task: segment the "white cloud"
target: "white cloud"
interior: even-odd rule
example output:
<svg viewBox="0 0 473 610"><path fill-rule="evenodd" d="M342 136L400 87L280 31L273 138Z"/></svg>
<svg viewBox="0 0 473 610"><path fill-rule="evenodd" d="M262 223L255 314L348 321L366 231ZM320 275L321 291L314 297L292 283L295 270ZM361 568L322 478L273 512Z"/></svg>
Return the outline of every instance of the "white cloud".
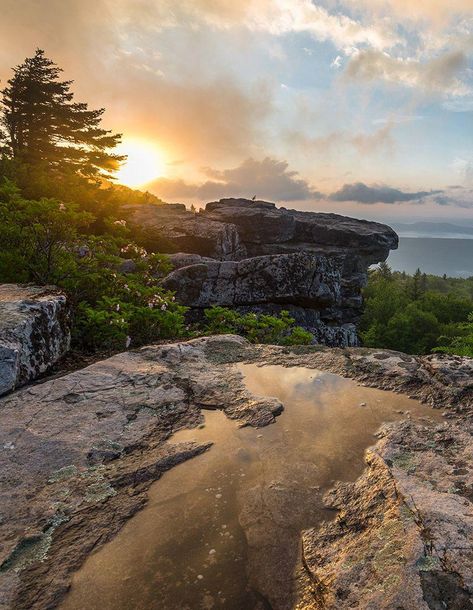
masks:
<svg viewBox="0 0 473 610"><path fill-rule="evenodd" d="M464 184L469 185L473 185L473 155L469 155L455 158L451 164L451 168L455 171Z"/></svg>
<svg viewBox="0 0 473 610"><path fill-rule="evenodd" d="M419 89L428 93L439 93L452 96L468 96L471 92L470 87L461 80L460 76L467 66L467 57L463 50L455 50L444 53L427 61L421 61L410 58L395 57L387 53L371 49L366 49L351 57L344 74L351 79L361 81L370 81L381 80L394 84L400 84L407 87Z"/></svg>
<svg viewBox="0 0 473 610"><path fill-rule="evenodd" d="M345 0L344 3L347 7L354 7L359 10L361 6L367 8L371 14L386 15L394 16L404 21L408 20L416 22L431 22L437 27L447 24L459 16L467 17L473 15L473 5L471 0Z"/></svg>
<svg viewBox="0 0 473 610"><path fill-rule="evenodd" d="M366 155L392 148L393 143L391 136L392 122L387 122L371 133L365 132L334 131L322 136L311 136L302 131L293 130L289 130L284 134L287 144L291 147L296 147L308 154L318 154L326 156L334 150L344 149L348 146L352 147L356 152Z"/></svg>
<svg viewBox="0 0 473 610"><path fill-rule="evenodd" d="M331 41L339 49L349 46L367 45L377 49L388 49L401 42L387 20L380 20L366 25L343 14L332 14L323 7L309 0L241 0L237 3L226 0L182 0L178 3L173 0L162 0L159 4L159 13L163 13L163 8L167 6L167 15L171 14L175 16L176 22L180 22L179 15L189 16L197 22L204 22L216 28L227 29L234 27L242 27L275 35L298 32L311 34L315 39L322 41ZM147 4L146 0L141 4Z"/></svg>
<svg viewBox="0 0 473 610"><path fill-rule="evenodd" d="M204 201L229 196L250 198L255 195L258 199L266 199L280 201L300 201L320 198L322 194L312 188L308 182L299 176L298 172L289 169L287 162L267 157L261 160L249 158L236 167L223 170L208 168L202 170L208 179L201 184L192 184L179 179L175 180L161 178L148 185L148 189L164 199L188 198L194 198Z"/></svg>

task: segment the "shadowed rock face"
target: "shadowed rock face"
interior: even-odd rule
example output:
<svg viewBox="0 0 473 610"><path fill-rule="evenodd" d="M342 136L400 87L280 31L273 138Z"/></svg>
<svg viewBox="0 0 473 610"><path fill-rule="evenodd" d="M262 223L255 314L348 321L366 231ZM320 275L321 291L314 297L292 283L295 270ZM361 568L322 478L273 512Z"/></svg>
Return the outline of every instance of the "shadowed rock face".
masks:
<svg viewBox="0 0 473 610"><path fill-rule="evenodd" d="M250 201L243 199L223 199L217 202L208 203L203 216L212 220L236 225L240 238L250 255L260 255L273 253L306 250L331 253L352 251L369 263L375 263L386 259L390 250L398 247L398 237L390 227L379 223L355 219L335 214L296 211L277 207L272 203L260 201Z"/></svg>
<svg viewBox="0 0 473 610"><path fill-rule="evenodd" d="M0 285L0 395L33 380L43 373L68 351L70 340L70 318L65 296L52 287L21 286L13 284Z"/></svg>
<svg viewBox="0 0 473 610"><path fill-rule="evenodd" d="M357 345L356 324L362 309L361 291L366 283L368 266L387 259L390 249L398 248L398 236L389 226L332 214L305 212L276 207L273 203L240 199L223 199L209 204L198 214L187 212L183 206L128 206L131 222L160 229L181 253L174 256L175 270L165 281L166 287L175 291L179 300L193 309L196 316L202 309L215 305L274 313L283 305L296 319L298 323L312 332L318 342L333 346ZM195 254L205 258L196 259Z"/></svg>
<svg viewBox="0 0 473 610"><path fill-rule="evenodd" d="M184 204L174 204L154 205L130 205L124 208L125 213L134 224L154 229L161 232L170 246L170 252L180 252L197 254L222 260L238 260L246 256L246 250L242 245L236 227L230 223L215 221L200 214L195 214L186 210Z"/></svg>
<svg viewBox="0 0 473 610"><path fill-rule="evenodd" d="M208 307L217 302L223 306L238 306L262 303L299 303L308 307L323 308L341 305L341 261L331 257L301 252L301 253L254 257L237 262L233 261L200 263L179 269L170 274L166 280L166 286L175 291L178 298L192 307Z"/></svg>

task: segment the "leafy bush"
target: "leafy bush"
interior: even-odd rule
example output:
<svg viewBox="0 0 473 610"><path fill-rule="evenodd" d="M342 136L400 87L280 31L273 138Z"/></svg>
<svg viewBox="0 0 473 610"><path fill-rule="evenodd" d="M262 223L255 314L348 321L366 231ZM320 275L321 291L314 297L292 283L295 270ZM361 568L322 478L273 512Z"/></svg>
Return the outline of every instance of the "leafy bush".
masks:
<svg viewBox="0 0 473 610"><path fill-rule="evenodd" d="M306 345L312 343L313 335L299 326L294 326L294 320L287 311L282 311L279 316L252 313L242 314L227 308L216 306L205 310L205 332L213 334L239 334L244 336L250 341L256 343L278 344L283 345Z"/></svg>
<svg viewBox="0 0 473 610"><path fill-rule="evenodd" d="M81 212L72 204L67 205L53 199L27 200L21 197L19 190L9 180L0 185L0 233L2 237L2 249L0 253L0 277L3 282L23 282L32 281L42 284L59 282L70 273L75 257L73 249L79 234L94 218L86 212Z"/></svg>
<svg viewBox="0 0 473 610"><path fill-rule="evenodd" d="M176 304L168 297L155 294L148 304L128 302L115 298L104 297L93 307L84 302L80 303L77 309L73 335L75 345L84 350L92 352L100 350L118 350L154 342L159 339L167 339L181 336L185 333L184 316L185 308Z"/></svg>
<svg viewBox="0 0 473 610"><path fill-rule="evenodd" d="M450 353L465 356L473 357L473 313L468 316L468 322L456 326L456 336L444 336L440 338L440 343L443 344L433 350L436 352Z"/></svg>

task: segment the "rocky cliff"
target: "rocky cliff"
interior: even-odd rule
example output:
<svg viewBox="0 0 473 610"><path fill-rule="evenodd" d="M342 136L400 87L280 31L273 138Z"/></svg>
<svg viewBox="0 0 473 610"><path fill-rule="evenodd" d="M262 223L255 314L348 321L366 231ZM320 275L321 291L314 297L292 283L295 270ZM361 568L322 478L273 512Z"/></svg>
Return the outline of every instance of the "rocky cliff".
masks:
<svg viewBox="0 0 473 610"><path fill-rule="evenodd" d="M70 341L70 313L65 296L53 287L38 287L3 283L0 287L0 394L3 394L36 378L47 371L68 350Z"/></svg>
<svg viewBox="0 0 473 610"><path fill-rule="evenodd" d="M277 207L273 203L240 199L224 199L210 203L198 214L188 212L182 204L164 205L129 206L126 211L132 223L154 229L165 237L173 254L175 269L165 280L165 286L174 291L181 302L191 307L195 314L212 305L220 305L239 309L273 313L287 308L299 324L313 332L318 342L333 346L357 345L356 324L362 310L361 290L366 283L368 266L387 259L390 249L397 249L398 237L392 229L382 224L331 214L304 212Z"/></svg>

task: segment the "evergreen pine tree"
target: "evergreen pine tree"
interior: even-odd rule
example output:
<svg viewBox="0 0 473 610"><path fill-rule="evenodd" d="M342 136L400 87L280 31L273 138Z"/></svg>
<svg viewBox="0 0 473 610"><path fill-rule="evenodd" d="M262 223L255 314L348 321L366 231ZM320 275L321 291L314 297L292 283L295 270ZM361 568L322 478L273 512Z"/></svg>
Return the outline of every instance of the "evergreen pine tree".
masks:
<svg viewBox="0 0 473 610"><path fill-rule="evenodd" d="M413 301L417 300L421 297L423 292L422 289L422 273L419 267L416 271L412 277L411 286L411 297Z"/></svg>
<svg viewBox="0 0 473 610"><path fill-rule="evenodd" d="M46 57L43 50L37 49L35 55L14 69L14 74L1 93L2 116L0 120L4 131L7 155L20 163L58 173L75 173L88 179L112 178L112 173L125 158L110 151L120 142L121 134L114 134L100 127L104 109L90 110L87 104L73 101L74 95L70 89L73 81L60 81L62 69Z"/></svg>

